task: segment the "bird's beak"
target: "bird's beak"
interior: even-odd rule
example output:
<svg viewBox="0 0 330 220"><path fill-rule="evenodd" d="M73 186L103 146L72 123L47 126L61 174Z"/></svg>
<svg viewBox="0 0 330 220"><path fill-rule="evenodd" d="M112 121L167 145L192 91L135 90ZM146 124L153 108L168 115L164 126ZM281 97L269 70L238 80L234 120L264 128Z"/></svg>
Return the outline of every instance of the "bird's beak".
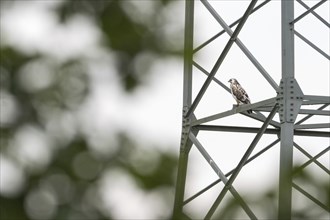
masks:
<svg viewBox="0 0 330 220"><path fill-rule="evenodd" d="M230 82L232 80L227 81Z"/></svg>

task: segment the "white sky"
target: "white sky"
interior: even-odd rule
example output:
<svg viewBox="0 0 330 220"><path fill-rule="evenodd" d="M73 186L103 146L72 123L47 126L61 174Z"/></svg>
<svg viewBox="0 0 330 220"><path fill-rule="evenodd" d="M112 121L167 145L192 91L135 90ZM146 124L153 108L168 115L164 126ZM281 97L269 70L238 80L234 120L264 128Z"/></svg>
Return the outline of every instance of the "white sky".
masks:
<svg viewBox="0 0 330 220"><path fill-rule="evenodd" d="M1 12L1 44L11 45L27 53L38 52L62 61L85 54L93 87L92 92L83 109L77 114L81 124L97 130L97 138L91 136L93 149L98 152L112 152L99 144L92 141L99 138L108 139L119 130L124 130L140 143L162 146L161 150L178 152L181 128L182 88L182 64L180 60L158 57L150 70L150 76L142 87L128 97L118 84L119 80L113 67L114 56L100 47L101 34L92 20L83 16L74 16L66 25L60 25L51 9L58 2L50 1L20 2ZM280 1L273 1L251 16L244 27L239 37L244 44L278 84L281 77ZM115 171L105 176L100 183L101 188L110 192L103 197L105 204L114 209L114 216L120 218L138 217L142 219L161 215L157 205L161 206L162 200L154 194L146 196L137 191L137 186L123 173ZM216 75L222 82L227 83L228 79L234 77L238 79L254 102L276 96L273 89L235 44ZM304 92L309 95L329 95L329 61L296 37L296 78ZM198 138L224 172L229 171L238 163L239 159L253 139L254 135L208 132L201 132ZM263 191L278 184L278 166L279 144L261 158L245 168L234 184L239 192L249 193L252 186ZM193 147L188 172L187 196L192 195L216 179L216 175L197 151ZM230 94L212 82L196 111L197 118L231 109L234 102ZM328 54L329 52L329 29L310 14L295 25L296 29ZM196 1L195 14L195 47L222 29L201 4ZM184 1L178 1L166 8L161 16L168 22L162 30L169 37L184 24ZM229 37L224 35L196 54L195 58L206 70L210 71ZM248 1L210 1L228 25L242 14L247 6ZM11 162L5 159L0 162L6 166L1 166L1 192L10 191L10 182L23 181L23 173ZM329 145L329 139L313 138L296 138L297 142L308 149L311 155L315 155ZM218 192L207 194L187 207L196 216L200 215L202 210L206 211ZM260 126L259 122L236 115L216 122L221 125ZM32 139L27 144L38 146L48 145L43 133L33 128L24 128L17 139L17 143L24 143L27 134L37 134L41 141L36 145L36 139ZM129 205L130 213L126 210L129 206L113 206L115 198L113 196L114 188L117 195L122 192L123 198L132 194L136 196ZM194 92L195 96L206 78L199 70L194 70ZM329 1L315 11L329 22ZM265 135L256 149L260 149L275 140L275 136ZM23 158L38 162L34 155L29 155L23 145L17 144ZM295 151L295 160L302 164L308 159ZM42 163L47 164L50 152L41 152L40 157L46 158ZM296 4L296 17L305 11L300 5ZM150 1L142 1L139 5L146 4L146 9L153 10ZM142 7L126 4L129 10L134 7L140 15ZM324 164L329 164L329 158L325 155L318 160ZM330 119L324 116L314 120L319 122ZM169 46L178 44L176 38L176 43L165 41ZM119 176L117 182L112 180L112 176ZM306 1L311 7L315 1ZM68 118L72 120L73 116L66 115L64 120ZM175 10L176 17L171 13L170 9ZM92 51L87 56L83 51ZM128 190L119 190L124 185ZM19 188L22 184L11 185ZM110 177L111 185L107 184ZM141 17L141 22L147 20Z"/></svg>

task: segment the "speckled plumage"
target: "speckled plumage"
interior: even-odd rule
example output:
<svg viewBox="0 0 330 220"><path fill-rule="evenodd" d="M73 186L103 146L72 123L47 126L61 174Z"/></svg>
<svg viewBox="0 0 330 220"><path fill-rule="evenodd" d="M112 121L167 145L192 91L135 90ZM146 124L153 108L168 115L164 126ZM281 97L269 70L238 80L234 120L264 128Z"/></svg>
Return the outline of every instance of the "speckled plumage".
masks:
<svg viewBox="0 0 330 220"><path fill-rule="evenodd" d="M232 95L236 101L238 105L243 104L249 104L251 103L250 99L248 95L241 85L240 85L236 79L233 78L228 81L230 83L230 87ZM248 110L248 113L252 113L252 110Z"/></svg>

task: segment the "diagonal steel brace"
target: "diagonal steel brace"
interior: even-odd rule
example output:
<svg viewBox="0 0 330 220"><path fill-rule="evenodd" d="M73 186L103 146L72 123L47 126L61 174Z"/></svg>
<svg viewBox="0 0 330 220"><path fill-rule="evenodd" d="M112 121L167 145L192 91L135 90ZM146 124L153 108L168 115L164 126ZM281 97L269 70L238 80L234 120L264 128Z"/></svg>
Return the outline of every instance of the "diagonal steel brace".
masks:
<svg viewBox="0 0 330 220"><path fill-rule="evenodd" d="M216 200L207 214L205 218L210 219L213 214L220 203L230 188L231 188L234 181L251 154L257 144L261 138L267 127L277 111L277 105L275 105L273 109L269 115L268 116L265 122L260 129L260 130L243 156L232 175L231 176L223 189Z"/></svg>
<svg viewBox="0 0 330 220"><path fill-rule="evenodd" d="M212 168L223 182L226 184L228 181L227 177L225 175L217 165L198 140L193 133L190 133L189 136L190 139L194 144L203 156L208 162ZM253 212L251 210L247 205L245 202L234 188L235 187L231 187L229 190L235 198L241 205L242 207L250 218L253 219L257 219Z"/></svg>
<svg viewBox="0 0 330 220"><path fill-rule="evenodd" d="M191 115L194 111L202 98L216 73L217 72L232 46L237 38L237 37L244 25L250 14L257 2L257 0L252 0L239 23L236 28L234 32L229 40L226 45L215 64L210 74L207 78L192 104L189 109L185 117L190 117Z"/></svg>

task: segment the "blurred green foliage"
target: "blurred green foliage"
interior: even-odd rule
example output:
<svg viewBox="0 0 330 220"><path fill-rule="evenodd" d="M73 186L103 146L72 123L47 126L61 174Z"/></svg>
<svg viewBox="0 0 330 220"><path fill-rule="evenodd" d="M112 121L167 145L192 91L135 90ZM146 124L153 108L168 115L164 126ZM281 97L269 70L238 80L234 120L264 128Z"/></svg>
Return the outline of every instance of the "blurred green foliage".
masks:
<svg viewBox="0 0 330 220"><path fill-rule="evenodd" d="M132 177L141 190L146 192L164 188L173 189L177 156L171 153L162 152L151 146L145 154L135 158L136 163L127 159L135 152L140 150L140 146L124 132L118 132L115 142L102 143L115 151L108 155L97 156L91 149L88 138L68 121L64 125L73 127L69 132L76 134L73 138L67 140L59 134L47 132L50 121L59 121L64 114L74 114L83 104L90 91L90 82L86 66L83 59L73 59L60 63L42 54L27 54L12 46L1 44L0 52L1 60L1 89L2 101L7 102L6 96L15 103L14 109L16 113L10 123L1 123L1 153L3 157L15 164L23 170L24 185L20 191L0 196L1 202L0 220L48 219L114 219L110 210L105 211L99 206L102 202L98 192L101 179L111 170L119 168ZM134 15L130 16L125 12L123 2L116 0L96 1L80 0L78 1L64 1L55 8L59 20L64 24L73 16L79 14L87 15L96 22L103 35L103 48L116 54L117 58L116 67L123 89L129 93L134 92L146 76L137 73L132 64L139 55L147 51L157 55L167 56L180 55L180 48L176 51L168 51L158 40L158 33L152 31L149 25L135 22ZM14 139L24 130L30 130L39 132L54 140L56 146L52 149L49 161L42 164L34 161L23 161L12 148ZM24 78L21 73L23 68L36 68L31 71L37 71L44 66L51 67L52 80L48 85L39 87L37 72L31 82L31 78ZM165 6L172 1L158 1L152 19L156 19L157 14ZM2 10L14 4L19 4L19 1L1 1ZM149 154L156 155L157 161L144 157ZM139 167L154 167L147 172ZM171 203L162 208L171 209ZM145 65L152 65L152 60Z"/></svg>
<svg viewBox="0 0 330 220"><path fill-rule="evenodd" d="M108 47L117 52L118 58L117 68L121 74L122 83L127 91L132 91L141 81L140 76L136 73L134 68L132 68L132 64L135 58L146 51L161 55L180 55L182 48L177 48L177 50L170 50L162 44L159 38L159 33L155 32L150 25L137 22L134 18L135 14L131 14L125 12L123 2L119 0L101 1L80 0L78 1L68 1L57 9L62 22L64 22L71 16L77 13L81 13L90 15L96 20L105 36L105 47ZM150 21L156 21L163 7L174 0L163 0L161 1L155 1L157 3L151 16ZM153 24L156 25L163 25L161 24Z"/></svg>

